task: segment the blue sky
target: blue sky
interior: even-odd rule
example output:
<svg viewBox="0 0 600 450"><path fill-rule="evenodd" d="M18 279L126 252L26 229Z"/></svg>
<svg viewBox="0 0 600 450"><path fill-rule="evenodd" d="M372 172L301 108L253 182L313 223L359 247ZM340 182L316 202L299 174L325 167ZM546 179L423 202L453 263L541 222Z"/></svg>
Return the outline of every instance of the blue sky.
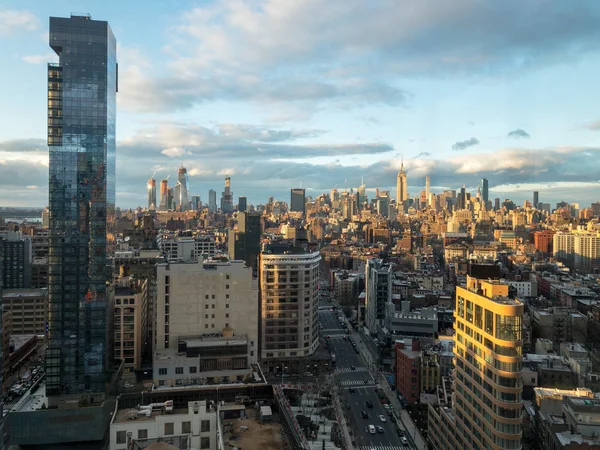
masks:
<svg viewBox="0 0 600 450"><path fill-rule="evenodd" d="M433 192L465 186L474 191L481 176L489 179L491 197L511 198L519 203L531 198L531 190L540 189L540 200L578 202L585 206L600 199L600 90L596 87L600 64L600 5L596 2L455 0L451 2L399 0L326 0L93 2L4 0L0 9L0 46L3 56L0 144L0 206L44 206L47 202L46 92L46 63L57 60L47 43L48 17L80 12L90 13L94 19L109 21L117 39L120 76L117 124L117 204L125 208L144 204L146 179L157 169L157 178L174 177L181 161L189 170L191 192L206 201L208 189L222 190L224 174L231 175L234 196L246 195L252 203L264 203L269 195L288 202L289 188L303 186L311 196L335 187L357 187L363 174L368 189L393 189L402 154L407 169L410 194L417 194L430 174Z"/></svg>

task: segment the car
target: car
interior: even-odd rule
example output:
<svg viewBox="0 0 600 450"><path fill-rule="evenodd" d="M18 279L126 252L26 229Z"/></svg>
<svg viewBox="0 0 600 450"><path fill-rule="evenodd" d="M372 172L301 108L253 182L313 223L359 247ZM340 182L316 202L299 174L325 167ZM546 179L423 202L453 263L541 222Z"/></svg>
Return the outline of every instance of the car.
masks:
<svg viewBox="0 0 600 450"><path fill-rule="evenodd" d="M368 427L367 428L370 434L374 434L376 433L376 429L374 425L368 425Z"/></svg>
<svg viewBox="0 0 600 450"><path fill-rule="evenodd" d="M343 336L343 340L347 340L347 336Z"/></svg>
<svg viewBox="0 0 600 450"><path fill-rule="evenodd" d="M380 421L384 423L387 422L387 418L383 415L380 415L378 416Z"/></svg>
<svg viewBox="0 0 600 450"><path fill-rule="evenodd" d="M393 409L388 409L388 415L392 420L394 416L394 412Z"/></svg>
<svg viewBox="0 0 600 450"><path fill-rule="evenodd" d="M397 431L397 435L400 437L404 437L404 435L403 431L399 428L397 428L396 431Z"/></svg>
<svg viewBox="0 0 600 450"><path fill-rule="evenodd" d="M361 416L363 419L367 419L369 418L369 414L365 411L363 411L365 410L361 411Z"/></svg>
<svg viewBox="0 0 600 450"><path fill-rule="evenodd" d="M400 440L403 445L408 445L408 441L406 437L402 436L401 435Z"/></svg>
<svg viewBox="0 0 600 450"><path fill-rule="evenodd" d="M353 371L355 371L356 370L356 366L352 365L351 365L350 369Z"/></svg>
<svg viewBox="0 0 600 450"><path fill-rule="evenodd" d="M350 330L346 329L345 332L347 335L350 334Z"/></svg>
<svg viewBox="0 0 600 450"><path fill-rule="evenodd" d="M383 427L379 425L380 426L375 427L377 428L377 432L382 433L386 432L385 431Z"/></svg>
<svg viewBox="0 0 600 450"><path fill-rule="evenodd" d="M348 389L349 393L354 393L356 392L355 388L351 387Z"/></svg>
<svg viewBox="0 0 600 450"><path fill-rule="evenodd" d="M358 354L360 353L357 347L354 347L355 353Z"/></svg>
<svg viewBox="0 0 600 450"><path fill-rule="evenodd" d="M366 402L365 400L365 405L369 408L373 408L373 404L372 401L368 400Z"/></svg>

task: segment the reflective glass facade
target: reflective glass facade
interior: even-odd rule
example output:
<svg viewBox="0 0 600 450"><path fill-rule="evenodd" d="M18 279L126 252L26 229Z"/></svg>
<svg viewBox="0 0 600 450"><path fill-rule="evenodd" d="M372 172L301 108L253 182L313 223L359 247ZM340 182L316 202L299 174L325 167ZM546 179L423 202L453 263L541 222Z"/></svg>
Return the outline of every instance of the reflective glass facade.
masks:
<svg viewBox="0 0 600 450"><path fill-rule="evenodd" d="M89 16L72 16L68 18L50 18L49 44L59 57L59 63L48 65L48 139L50 162L49 185L50 224L49 243L49 343L46 360L46 389L49 396L87 392L104 392L112 358L109 328L113 297L107 283L110 278L108 258L114 243L115 207L115 129L117 80L116 40L107 22L91 20Z"/></svg>

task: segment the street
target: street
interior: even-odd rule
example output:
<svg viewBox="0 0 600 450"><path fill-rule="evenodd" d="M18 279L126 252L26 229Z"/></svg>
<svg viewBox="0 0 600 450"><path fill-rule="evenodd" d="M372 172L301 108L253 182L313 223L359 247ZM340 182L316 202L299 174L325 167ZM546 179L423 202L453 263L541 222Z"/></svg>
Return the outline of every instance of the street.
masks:
<svg viewBox="0 0 600 450"><path fill-rule="evenodd" d="M403 436L407 434L403 427L396 424L395 415L391 417L383 406L378 394L377 384L373 376L358 349L362 345L360 337L357 333L346 334L344 327L339 323L337 314L329 310L319 310L319 319L322 326L321 331L322 335L326 337L331 353L336 355L336 367L334 371L335 382L339 389L339 397L346 416L349 430L356 449L367 450L373 449L382 450L392 450L409 449L408 443L404 446L398 433L399 427ZM370 433L367 429L368 425L379 426L383 427L383 432ZM366 411L370 417L364 420L361 416L361 411ZM379 415L385 416L386 422L380 422ZM366 402L371 402L372 408L367 407ZM353 348L353 343L357 344L357 349Z"/></svg>

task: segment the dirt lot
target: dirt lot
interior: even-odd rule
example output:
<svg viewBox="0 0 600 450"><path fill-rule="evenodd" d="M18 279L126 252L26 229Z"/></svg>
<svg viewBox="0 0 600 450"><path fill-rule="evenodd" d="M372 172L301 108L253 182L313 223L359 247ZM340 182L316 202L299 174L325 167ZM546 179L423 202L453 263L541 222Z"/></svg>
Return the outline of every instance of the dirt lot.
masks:
<svg viewBox="0 0 600 450"><path fill-rule="evenodd" d="M281 437L281 425L277 422L268 423L262 424L256 420L257 414L255 410L247 408L246 412L249 418L244 420L226 420L226 422L232 422L234 426L234 432L225 434L225 443L229 442L229 446L226 446L227 450L236 447L242 450L278 450L282 448ZM241 439L234 441L230 440L231 435L237 435ZM241 431L239 426L248 426L248 431Z"/></svg>

